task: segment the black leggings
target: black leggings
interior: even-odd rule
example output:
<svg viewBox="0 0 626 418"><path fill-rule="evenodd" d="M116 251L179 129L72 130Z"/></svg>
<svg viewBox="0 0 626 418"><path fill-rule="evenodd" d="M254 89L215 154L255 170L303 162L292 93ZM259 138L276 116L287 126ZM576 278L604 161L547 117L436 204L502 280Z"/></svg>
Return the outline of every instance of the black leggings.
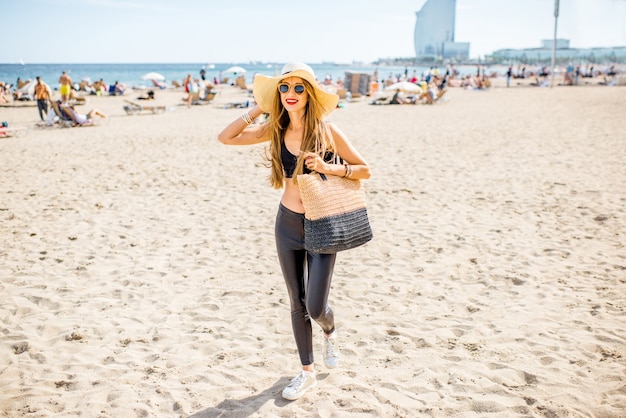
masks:
<svg viewBox="0 0 626 418"><path fill-rule="evenodd" d="M304 215L290 210L280 204L275 225L275 237L278 256L291 303L291 317L294 336L302 365L308 365L313 364L314 360L313 352L311 319L315 320L326 334L331 334L335 328L333 313L327 302L330 289L336 254L315 254L307 253L304 249Z"/></svg>
<svg viewBox="0 0 626 418"><path fill-rule="evenodd" d="M47 116L48 110L48 100L46 99L39 99L38 98L37 103L40 119L45 122Z"/></svg>

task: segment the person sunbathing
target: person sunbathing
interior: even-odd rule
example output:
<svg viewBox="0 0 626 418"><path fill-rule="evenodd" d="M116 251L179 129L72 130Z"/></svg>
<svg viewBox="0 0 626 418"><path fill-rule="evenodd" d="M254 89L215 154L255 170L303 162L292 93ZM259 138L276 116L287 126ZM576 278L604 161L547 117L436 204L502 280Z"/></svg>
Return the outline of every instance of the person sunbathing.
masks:
<svg viewBox="0 0 626 418"><path fill-rule="evenodd" d="M87 125L92 123L96 116L103 118L107 118L107 115L103 113L96 109L92 109L86 114L82 114L76 111L73 106L61 106L60 109L68 116L78 125Z"/></svg>
<svg viewBox="0 0 626 418"><path fill-rule="evenodd" d="M389 103L392 104L406 104L407 102L403 95L399 89L397 89Z"/></svg>
<svg viewBox="0 0 626 418"><path fill-rule="evenodd" d="M160 89L165 89L167 88L167 84L165 82L153 79L151 80L154 86L159 88Z"/></svg>
<svg viewBox="0 0 626 418"><path fill-rule="evenodd" d="M104 82L102 78L101 79L93 83L94 94L97 95L101 95L108 91L108 87Z"/></svg>
<svg viewBox="0 0 626 418"><path fill-rule="evenodd" d="M126 88L125 84L115 81L115 84L109 86L109 95L117 96L119 95L123 95L125 92Z"/></svg>
<svg viewBox="0 0 626 418"><path fill-rule="evenodd" d="M4 104L9 102L10 92L9 88L7 87L5 83L0 81L0 104Z"/></svg>
<svg viewBox="0 0 626 418"><path fill-rule="evenodd" d="M428 86L427 90L423 92L417 97L416 102L421 102L427 104L432 104L440 98L446 93L447 89L439 89L435 84L431 82Z"/></svg>
<svg viewBox="0 0 626 418"><path fill-rule="evenodd" d="M137 99L140 100L154 100L155 98L155 93L153 90L149 90L147 93L147 94L139 96Z"/></svg>

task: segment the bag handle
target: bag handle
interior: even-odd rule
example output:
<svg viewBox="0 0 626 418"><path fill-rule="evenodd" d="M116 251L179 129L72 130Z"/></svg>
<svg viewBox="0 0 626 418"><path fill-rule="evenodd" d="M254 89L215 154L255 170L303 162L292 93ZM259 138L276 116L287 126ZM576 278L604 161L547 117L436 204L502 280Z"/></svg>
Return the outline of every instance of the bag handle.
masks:
<svg viewBox="0 0 626 418"><path fill-rule="evenodd" d="M322 147L320 138L316 138L314 151L317 155L321 155L323 160L326 154L322 155ZM333 152L334 158L332 162L340 165L342 164L341 159L336 149ZM327 134L331 135L329 131L329 127L328 129L324 123L323 125L323 129ZM332 142L334 146L334 141L332 141Z"/></svg>

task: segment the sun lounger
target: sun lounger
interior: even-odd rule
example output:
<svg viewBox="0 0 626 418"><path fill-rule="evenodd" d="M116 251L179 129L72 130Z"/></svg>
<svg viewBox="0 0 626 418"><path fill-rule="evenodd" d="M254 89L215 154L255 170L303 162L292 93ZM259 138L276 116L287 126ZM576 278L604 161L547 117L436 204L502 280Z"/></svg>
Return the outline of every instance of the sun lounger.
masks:
<svg viewBox="0 0 626 418"><path fill-rule="evenodd" d="M167 110L165 105L143 105L139 103L129 100L124 100L129 104L124 106L124 109L128 115L132 115L141 113L142 111L146 111L150 112L154 114L163 113Z"/></svg>
<svg viewBox="0 0 626 418"><path fill-rule="evenodd" d="M250 107L250 101L248 100L241 102L232 102L223 104L222 106L224 109L237 108L246 108Z"/></svg>
<svg viewBox="0 0 626 418"><path fill-rule="evenodd" d="M28 128L27 126L21 127L6 127L0 126L0 139L12 137L18 137L25 136L28 132Z"/></svg>
<svg viewBox="0 0 626 418"><path fill-rule="evenodd" d="M244 76L240 76L235 79L235 85L246 91L251 94L252 94L253 86L251 85L246 84L246 81Z"/></svg>
<svg viewBox="0 0 626 418"><path fill-rule="evenodd" d="M189 92L184 95L182 99L182 101L191 105L198 105L202 104L200 101L200 93L196 91L197 92Z"/></svg>
<svg viewBox="0 0 626 418"><path fill-rule="evenodd" d="M205 105L210 103L215 97L217 93L214 91L209 91L204 93L204 96L201 96L200 92L186 93L181 100L186 103L190 103L192 105ZM191 100L189 100L189 95L191 95Z"/></svg>
<svg viewBox="0 0 626 418"><path fill-rule="evenodd" d="M205 96L202 100L208 103L212 101L215 97L217 93L214 91L209 91L205 93Z"/></svg>
<svg viewBox="0 0 626 418"><path fill-rule="evenodd" d="M66 128L70 127L89 126L97 126L108 122L108 118L99 112L94 110L85 115L86 120L78 119L79 115L72 107L63 104L59 101L50 100L51 107L48 112L45 122L38 122L34 125L38 128L61 127ZM100 116L102 117L95 118L92 116Z"/></svg>
<svg viewBox="0 0 626 418"><path fill-rule="evenodd" d="M391 100L391 97L377 97L379 98L372 99L369 104L374 105L386 105L390 104Z"/></svg>

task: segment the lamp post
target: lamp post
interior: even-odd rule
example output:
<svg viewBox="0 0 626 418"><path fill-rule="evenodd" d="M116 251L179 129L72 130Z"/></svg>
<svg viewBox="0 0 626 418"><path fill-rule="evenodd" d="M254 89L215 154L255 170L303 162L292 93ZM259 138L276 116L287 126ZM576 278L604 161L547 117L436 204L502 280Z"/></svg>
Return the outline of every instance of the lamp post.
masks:
<svg viewBox="0 0 626 418"><path fill-rule="evenodd" d="M554 29L554 33L552 51L552 63L551 80L550 87L552 88L554 84L555 69L556 57L556 53L557 31L557 24L559 12L559 0L555 0L554 9L554 16L555 20Z"/></svg>

